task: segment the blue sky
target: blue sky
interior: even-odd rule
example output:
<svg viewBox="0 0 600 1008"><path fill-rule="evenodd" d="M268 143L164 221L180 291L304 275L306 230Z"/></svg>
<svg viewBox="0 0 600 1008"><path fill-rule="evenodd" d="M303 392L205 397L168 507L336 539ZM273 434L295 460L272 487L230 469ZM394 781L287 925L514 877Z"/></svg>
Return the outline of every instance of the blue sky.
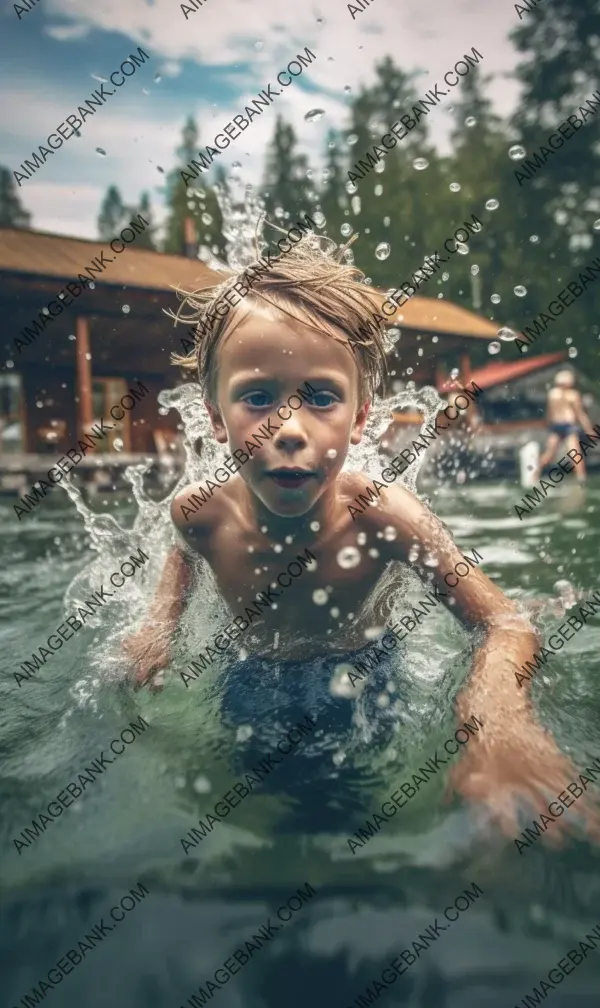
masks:
<svg viewBox="0 0 600 1008"><path fill-rule="evenodd" d="M221 157L226 168L235 160L242 163L242 181L260 183L265 152L278 112L292 121L312 167L320 167L327 129L344 127L349 98L343 87L372 83L375 63L389 53L404 70L422 69L423 92L474 45L484 56L483 71L496 77L489 92L500 115L509 114L518 98L517 84L505 76L515 67L516 55L507 35L519 22L513 4L500 0L456 0L427 4L418 0L376 0L353 20L346 3L333 0L287 4L279 0L208 0L186 19L176 0L42 0L19 19L12 5L4 0L0 16L0 85L4 99L0 112L0 163L14 171L100 84L91 75L107 78L140 44L151 58L86 121L80 138L72 137L18 190L23 204L32 214L32 226L41 230L91 238L96 236L96 216L107 185L117 184L127 202L137 200L142 189L149 189L158 221L162 220L161 167L169 171L187 114L195 115L205 144L267 84L307 45L318 57ZM443 150L452 118L442 105L429 117L433 137ZM306 122L305 114L317 106L327 113L317 122Z"/></svg>

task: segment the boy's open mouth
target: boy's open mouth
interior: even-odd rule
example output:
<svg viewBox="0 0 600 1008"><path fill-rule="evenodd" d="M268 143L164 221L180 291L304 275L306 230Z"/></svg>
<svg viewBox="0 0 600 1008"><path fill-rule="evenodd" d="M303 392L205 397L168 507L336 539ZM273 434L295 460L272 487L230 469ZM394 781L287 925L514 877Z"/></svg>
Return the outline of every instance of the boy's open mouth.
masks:
<svg viewBox="0 0 600 1008"><path fill-rule="evenodd" d="M296 468L280 468L266 472L266 475L274 481L279 486L287 488L299 488L304 486L309 479L317 475L313 471Z"/></svg>

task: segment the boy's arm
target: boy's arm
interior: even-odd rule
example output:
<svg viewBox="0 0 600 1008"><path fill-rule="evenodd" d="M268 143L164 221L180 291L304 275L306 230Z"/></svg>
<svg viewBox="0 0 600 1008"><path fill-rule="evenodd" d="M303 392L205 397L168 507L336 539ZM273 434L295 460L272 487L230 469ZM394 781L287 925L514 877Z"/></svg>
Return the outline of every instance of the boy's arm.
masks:
<svg viewBox="0 0 600 1008"><path fill-rule="evenodd" d="M391 543L393 558L410 563L424 578L433 573L435 587L443 603L468 629L480 629L482 637L475 651L469 676L456 699L456 710L461 722L477 715L484 725L473 747L467 745L464 758L452 769L450 781L467 798L484 802L502 829L511 836L518 832L515 806L518 799L526 799L539 812L576 777L576 771L570 760L561 753L551 735L537 723L530 696L531 680L523 678L523 664L532 660L540 644L539 636L518 608L477 566L477 558L485 560L484 554L471 550L469 565L445 527L424 504L410 493L398 487L385 493L392 507L369 508L378 524L393 524L398 535ZM581 801L579 807L594 830L600 823L596 813ZM408 555L414 556L414 544L419 544L419 556L411 562Z"/></svg>
<svg viewBox="0 0 600 1008"><path fill-rule="evenodd" d="M578 422L581 428L582 429L587 432L592 429L591 421L584 408L581 394L576 391L575 408Z"/></svg>
<svg viewBox="0 0 600 1008"><path fill-rule="evenodd" d="M140 686L146 683L154 674L159 672L168 665L170 658L171 640L184 607L186 594L191 582L191 566L180 546L174 546L167 556L154 598L147 611L142 627L124 642L124 650L134 665L136 682ZM162 685L161 681L154 677L154 685Z"/></svg>

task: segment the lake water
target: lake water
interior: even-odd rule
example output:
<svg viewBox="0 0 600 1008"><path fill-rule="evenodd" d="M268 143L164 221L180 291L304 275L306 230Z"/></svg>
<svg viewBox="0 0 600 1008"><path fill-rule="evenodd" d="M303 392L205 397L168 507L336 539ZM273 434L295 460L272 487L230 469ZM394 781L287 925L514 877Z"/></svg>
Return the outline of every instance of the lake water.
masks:
<svg viewBox="0 0 600 1008"><path fill-rule="evenodd" d="M96 657L108 628L80 631L19 689L12 674L63 620L62 596L76 573L89 561L88 539L76 510L61 499L47 502L19 525L9 504L0 503L1 583L3 603L0 725L3 859L2 1006L18 1008L62 958L141 882L148 892L90 952L43 999L66 1008L178 1008L202 987L225 1008L353 1007L368 985L474 882L484 893L376 1000L409 1008L491 1008L515 1005L600 921L599 852L581 835L557 851L543 838L521 858L511 840L489 831L470 805L442 803L443 770L354 854L346 840L455 731L452 700L469 667L469 638L448 613L436 610L410 638L410 650L397 673L395 700L400 708L394 740L385 750L340 742L334 753L307 738L186 855L180 841L247 772L248 741L221 723L218 676L198 680L187 691L173 674L161 694L134 693L118 676L99 672ZM592 480L582 501L564 484L521 523L511 509L522 493L515 486L481 483L433 493L432 506L451 528L464 553L476 548L485 558L484 571L514 598L546 600L535 622L546 632L562 621L547 601L557 596L556 582L567 580L580 597L598 589L600 480ZM597 617L550 662L533 687L539 717L579 766L600 755L600 621ZM71 806L18 853L13 839L141 714L149 725ZM550 996L553 1006L597 1006L600 959L592 953ZM278 927L260 949L232 958L269 920ZM284 924L275 914L299 889L310 894ZM214 975L226 960L240 971L219 986ZM134 588L124 588L125 602L139 604Z"/></svg>

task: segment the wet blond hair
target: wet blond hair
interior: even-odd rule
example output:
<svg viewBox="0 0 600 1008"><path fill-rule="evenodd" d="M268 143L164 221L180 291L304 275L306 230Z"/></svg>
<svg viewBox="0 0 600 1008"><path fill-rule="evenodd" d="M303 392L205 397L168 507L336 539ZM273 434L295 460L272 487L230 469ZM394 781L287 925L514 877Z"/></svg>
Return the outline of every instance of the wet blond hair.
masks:
<svg viewBox="0 0 600 1008"><path fill-rule="evenodd" d="M176 322L196 323L194 349L186 355L172 354L171 362L189 373L196 372L206 398L214 402L217 350L224 336L234 330L248 313L264 302L286 315L348 346L358 367L360 397L373 398L378 387L386 384L388 375L385 355L383 322L374 317L381 309L384 298L377 289L365 283L365 276L359 269L347 262L345 253L358 236L354 235L344 246L338 247L331 239L308 232L287 252L272 257L269 271L250 281L245 271L259 265L261 254L255 235L256 262L228 276L225 281L193 291L176 290L182 303L177 313L169 312ZM223 316L215 315L216 304L241 281L251 288L235 308ZM348 338L342 341L337 333L342 329ZM249 310L243 314L237 310L242 305ZM276 230L288 234L280 228L270 224Z"/></svg>

